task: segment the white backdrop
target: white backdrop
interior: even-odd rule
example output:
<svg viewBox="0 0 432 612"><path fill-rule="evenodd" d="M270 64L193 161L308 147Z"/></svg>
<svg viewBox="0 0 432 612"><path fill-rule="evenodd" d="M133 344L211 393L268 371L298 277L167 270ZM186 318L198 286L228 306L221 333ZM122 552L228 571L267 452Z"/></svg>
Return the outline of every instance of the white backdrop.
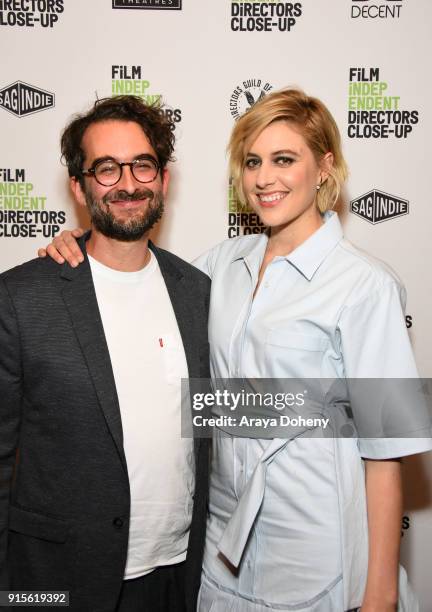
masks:
<svg viewBox="0 0 432 612"><path fill-rule="evenodd" d="M225 148L234 120L263 92L295 84L326 102L339 124L351 173L344 197L343 221L347 236L358 245L390 263L406 284L408 292L407 320L421 373L425 378L432 375L431 309L432 277L427 266L432 259L429 151L427 147L431 124L429 109L432 3L428 0L305 0L301 2L221 0L0 0L0 111L1 133L0 181L0 271L34 257L38 246L48 243L53 232L87 222L78 218L67 188L67 171L60 165L59 132L73 113L87 109L94 99L122 92L137 93L149 101L161 96L171 109L176 122L177 147L170 195L165 219L155 234L158 243L188 260L236 231L253 231L255 219L247 217L240 230L232 214L236 203L230 203ZM432 545L432 462L428 456L406 460L406 509L403 527L403 556L425 612L432 612L432 586L428 552Z"/></svg>

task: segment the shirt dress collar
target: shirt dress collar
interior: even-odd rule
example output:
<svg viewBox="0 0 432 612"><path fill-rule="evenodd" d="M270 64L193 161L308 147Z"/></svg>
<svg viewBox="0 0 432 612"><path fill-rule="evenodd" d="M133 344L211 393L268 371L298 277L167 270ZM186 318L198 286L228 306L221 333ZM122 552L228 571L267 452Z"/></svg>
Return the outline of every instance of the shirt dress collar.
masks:
<svg viewBox="0 0 432 612"><path fill-rule="evenodd" d="M304 242L287 256L282 257L297 269L306 279L310 281L322 263L343 237L343 231L337 213L331 211L325 213L323 217L324 222L322 226L315 232ZM245 244L243 248L233 256L232 262L242 259L247 263L249 268L253 269L261 264L268 241L268 234L261 234L256 241L251 241Z"/></svg>

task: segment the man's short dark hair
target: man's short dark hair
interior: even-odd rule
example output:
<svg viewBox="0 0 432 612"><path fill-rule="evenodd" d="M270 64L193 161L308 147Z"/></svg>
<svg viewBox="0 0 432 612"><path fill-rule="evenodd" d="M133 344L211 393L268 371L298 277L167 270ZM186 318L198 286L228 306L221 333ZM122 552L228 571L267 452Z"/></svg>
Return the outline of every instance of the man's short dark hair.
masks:
<svg viewBox="0 0 432 612"><path fill-rule="evenodd" d="M81 145L85 130L92 124L108 120L131 121L140 125L156 153L161 169L165 168L168 162L172 160L175 140L172 122L165 114L162 106L154 104L150 105L146 104L138 96L126 95L121 96L99 99L87 113L75 115L71 121L64 130L61 139L61 148L62 156L68 168L69 176L77 178L83 185L83 177L82 172L85 155Z"/></svg>

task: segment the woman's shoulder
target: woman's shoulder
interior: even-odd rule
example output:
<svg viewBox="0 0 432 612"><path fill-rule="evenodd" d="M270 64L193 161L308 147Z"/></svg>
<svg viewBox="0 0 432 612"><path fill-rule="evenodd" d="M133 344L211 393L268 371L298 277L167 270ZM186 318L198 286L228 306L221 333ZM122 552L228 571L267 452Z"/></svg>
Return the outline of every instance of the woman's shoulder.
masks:
<svg viewBox="0 0 432 612"><path fill-rule="evenodd" d="M387 263L375 256L355 245L345 238L340 241L338 246L340 250L341 256L345 259L347 266L349 266L353 272L368 275L372 281L378 284L384 284L390 282L402 285L402 282L395 270Z"/></svg>
<svg viewBox="0 0 432 612"><path fill-rule="evenodd" d="M217 266L223 265L248 254L263 238L263 234L252 234L254 235L241 236L227 239L219 243L204 253L193 261L193 265L199 268L209 276L212 277L216 267Z"/></svg>
<svg viewBox="0 0 432 612"><path fill-rule="evenodd" d="M376 294L390 290L395 290L401 296L405 294L405 288L403 282L393 268L388 264L377 257L365 251L344 238L340 241L334 254L341 267L341 276L345 275L350 285L355 286L355 290L351 294L351 300L360 301L364 298L371 297Z"/></svg>

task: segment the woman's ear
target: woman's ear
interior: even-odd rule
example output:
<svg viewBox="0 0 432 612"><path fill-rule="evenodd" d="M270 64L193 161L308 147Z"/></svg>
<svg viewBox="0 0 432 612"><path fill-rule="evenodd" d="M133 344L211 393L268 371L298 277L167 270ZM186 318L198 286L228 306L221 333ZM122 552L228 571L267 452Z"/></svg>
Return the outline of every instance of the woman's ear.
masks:
<svg viewBox="0 0 432 612"><path fill-rule="evenodd" d="M334 158L333 154L331 152L327 152L321 160L320 165L320 184L324 183L327 179L330 173L333 166Z"/></svg>

